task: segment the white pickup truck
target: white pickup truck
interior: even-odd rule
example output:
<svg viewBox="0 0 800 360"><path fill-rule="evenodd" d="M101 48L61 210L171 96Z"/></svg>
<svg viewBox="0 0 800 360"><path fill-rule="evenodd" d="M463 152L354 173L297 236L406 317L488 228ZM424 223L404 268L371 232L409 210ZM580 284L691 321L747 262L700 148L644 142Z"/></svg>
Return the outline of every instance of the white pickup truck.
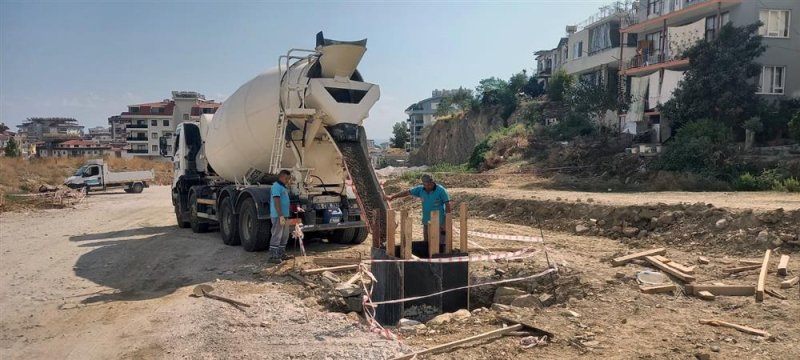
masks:
<svg viewBox="0 0 800 360"><path fill-rule="evenodd" d="M149 187L148 182L154 181L154 174L152 170L142 171L111 172L108 166L104 164L103 160L89 160L86 164L82 166L76 171L74 175L66 179L64 184L70 188L83 189L90 191L99 191L106 190L110 188L123 188L125 192L132 193L141 193L144 188Z"/></svg>

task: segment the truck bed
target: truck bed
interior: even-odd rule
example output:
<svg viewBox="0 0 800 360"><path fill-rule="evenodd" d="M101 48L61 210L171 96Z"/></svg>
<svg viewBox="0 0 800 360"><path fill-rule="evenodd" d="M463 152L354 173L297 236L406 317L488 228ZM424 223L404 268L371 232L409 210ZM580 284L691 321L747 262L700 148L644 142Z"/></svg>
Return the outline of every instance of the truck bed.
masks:
<svg viewBox="0 0 800 360"><path fill-rule="evenodd" d="M116 184L134 182L138 181L143 182L151 182L154 178L154 174L152 170L146 171L138 171L116 172L109 172L105 177L105 182L107 185L112 184Z"/></svg>

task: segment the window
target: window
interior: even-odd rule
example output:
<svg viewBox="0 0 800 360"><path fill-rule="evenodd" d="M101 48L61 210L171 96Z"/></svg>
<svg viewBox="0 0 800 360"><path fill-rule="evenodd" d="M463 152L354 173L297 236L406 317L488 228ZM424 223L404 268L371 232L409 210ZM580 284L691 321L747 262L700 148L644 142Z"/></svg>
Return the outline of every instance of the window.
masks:
<svg viewBox="0 0 800 360"><path fill-rule="evenodd" d="M205 114L213 114L215 112L215 108L202 108L202 113Z"/></svg>
<svg viewBox="0 0 800 360"><path fill-rule="evenodd" d="M648 4L647 13L648 16L653 15L659 15L661 14L662 6L663 8L662 0L648 0Z"/></svg>
<svg viewBox="0 0 800 360"><path fill-rule="evenodd" d="M158 137L158 133L156 132L152 132L151 135L151 139L157 139Z"/></svg>
<svg viewBox="0 0 800 360"><path fill-rule="evenodd" d="M129 107L129 112L134 113L135 113L139 112L139 107Z"/></svg>
<svg viewBox="0 0 800 360"><path fill-rule="evenodd" d="M163 108L153 107L151 107L150 109L150 113L152 114L156 114L160 112L159 110Z"/></svg>
<svg viewBox="0 0 800 360"><path fill-rule="evenodd" d="M785 68L784 66L763 66L758 87L758 93L763 94L784 94Z"/></svg>
<svg viewBox="0 0 800 360"><path fill-rule="evenodd" d="M152 145L151 147L151 151L154 152L158 152L158 145Z"/></svg>
<svg viewBox="0 0 800 360"><path fill-rule="evenodd" d="M778 10L762 9L759 13L759 19L763 24L759 29L759 35L769 37L788 38L789 36L790 20L791 10Z"/></svg>
<svg viewBox="0 0 800 360"><path fill-rule="evenodd" d="M158 126L158 121L156 119L152 119L150 125L151 126L153 127Z"/></svg>
<svg viewBox="0 0 800 360"><path fill-rule="evenodd" d="M715 14L714 16L712 16L706 17L705 22L705 39L706 41L710 41L714 39L715 38L716 28L716 24L717 18Z"/></svg>
<svg viewBox="0 0 800 360"><path fill-rule="evenodd" d="M163 120L163 125L164 127L168 127L169 125L169 120L165 120L167 119Z"/></svg>
<svg viewBox="0 0 800 360"><path fill-rule="evenodd" d="M185 113L183 115L183 120L186 121L190 120L190 115Z"/></svg>
<svg viewBox="0 0 800 360"><path fill-rule="evenodd" d="M583 42L581 41L574 45L574 52L573 50L574 58L577 58L575 59L582 57L582 48Z"/></svg>

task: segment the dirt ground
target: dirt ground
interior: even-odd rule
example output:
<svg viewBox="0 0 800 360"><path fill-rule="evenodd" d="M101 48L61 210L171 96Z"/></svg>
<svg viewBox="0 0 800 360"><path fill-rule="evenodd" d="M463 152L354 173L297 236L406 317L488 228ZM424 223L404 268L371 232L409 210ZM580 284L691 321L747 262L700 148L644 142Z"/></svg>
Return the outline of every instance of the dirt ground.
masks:
<svg viewBox="0 0 800 360"><path fill-rule="evenodd" d="M332 311L322 290L308 290L285 276L277 276L291 266L314 267L307 258L278 268L267 268L265 253L246 253L239 247L223 246L218 233L198 234L175 227L167 187L153 187L140 194L93 195L75 209L0 214L0 359L55 358L240 358L379 359L460 339L503 326L495 317L500 313L530 322L555 334L550 344L523 349L517 336L471 343L445 353L422 357L434 359L597 359L687 359L699 354L715 359L745 358L794 359L800 357L800 298L797 287L779 290L788 297L785 301L768 296L759 304L751 297L719 297L714 301L704 301L682 293L646 295L639 291L635 273L650 268L641 262L612 268L610 258L652 247L650 243L615 240L605 236L578 236L569 231L544 231L545 245L533 244L540 252L525 261L472 263L470 269L473 283L511 278L535 273L548 267L544 252L560 269L558 276L509 285L534 294L554 293L556 303L544 308L512 307L510 311L476 310L489 304L493 288L476 288L471 294L473 314L467 320L400 333L401 341L388 341L368 332L362 321L346 314ZM759 260L764 250L731 251L727 246L697 248L687 245L668 248L667 257L687 265L696 265L697 283L755 284L758 270L727 276L721 270L741 264L739 260ZM719 193L694 193L691 202L705 201L740 209L751 201L757 212L796 207L799 199L786 197L777 205L778 196L770 193L738 194L727 204L715 199ZM493 216L476 211L470 221L472 230L498 234L540 235L540 228L520 220ZM368 255L369 241L354 247L317 243L306 246L310 256L353 257ZM243 311L215 300L189 297L193 286L204 283L214 285L215 293L253 304ZM718 319L769 331L774 337L766 339L729 329L697 324L699 319ZM614 199L592 194L596 200L610 206L656 201L650 194L614 194ZM519 249L532 244L469 237L471 241L494 252ZM791 254L790 276L797 275L800 258L795 248L782 246L773 254L769 269L774 269L781 253ZM585 199L588 195L547 191L546 201ZM450 189L454 201L473 195L466 189ZM769 273L766 287L777 289L782 277ZM408 207L418 213L417 203L395 203L396 208ZM710 258L709 265L696 264L698 255ZM511 192L526 198L531 190L518 189ZM342 272L339 277L348 278L352 273ZM421 235L415 221L414 234ZM317 275L308 280L321 283Z"/></svg>

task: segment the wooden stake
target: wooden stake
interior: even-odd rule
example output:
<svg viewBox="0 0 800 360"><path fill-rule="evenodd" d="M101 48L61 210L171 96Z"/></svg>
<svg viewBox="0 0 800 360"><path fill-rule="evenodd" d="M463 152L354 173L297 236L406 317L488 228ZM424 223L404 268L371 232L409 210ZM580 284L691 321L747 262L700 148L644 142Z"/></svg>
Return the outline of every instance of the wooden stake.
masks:
<svg viewBox="0 0 800 360"><path fill-rule="evenodd" d="M612 266L620 266L625 264L633 260L644 258L648 256L657 255L663 255L667 252L665 248L656 248L658 249L653 249L645 251L624 256L616 258L612 260Z"/></svg>
<svg viewBox="0 0 800 360"><path fill-rule="evenodd" d="M738 273L740 272L753 270L761 268L761 264L754 264L752 265L747 265L738 267L723 269L723 272L730 274Z"/></svg>
<svg viewBox="0 0 800 360"><path fill-rule="evenodd" d="M656 285L648 286L640 285L639 287L641 292L645 294L654 294L659 293L672 292L676 290L677 288L675 284L666 284L664 285Z"/></svg>
<svg viewBox="0 0 800 360"><path fill-rule="evenodd" d="M409 218L408 210L402 210L400 218L401 236L401 257L404 259L412 259L412 224Z"/></svg>
<svg viewBox="0 0 800 360"><path fill-rule="evenodd" d="M467 217L468 213L467 212L467 204L463 202L460 205L459 213L460 221L460 246L459 250L463 253L467 252L468 250L467 234L468 230Z"/></svg>
<svg viewBox="0 0 800 360"><path fill-rule="evenodd" d="M695 295L697 296L701 299L703 300L712 301L715 299L715 295L708 291L703 290L705 291L700 291Z"/></svg>
<svg viewBox="0 0 800 360"><path fill-rule="evenodd" d="M522 330L525 326L521 324L518 324L498 329L477 335L436 346L430 348L399 356L393 358L393 360L406 360L414 358L420 355L449 349L462 344L466 343L512 332Z"/></svg>
<svg viewBox="0 0 800 360"><path fill-rule="evenodd" d="M786 300L787 298L785 295L777 291L772 289L766 288L765 291L768 295L775 297L782 300Z"/></svg>
<svg viewBox="0 0 800 360"><path fill-rule="evenodd" d="M301 273L305 275L316 274L328 271L334 272L339 271L343 271L354 270L358 268L358 264L354 265L346 265L330 267L322 268L311 269L301 270Z"/></svg>
<svg viewBox="0 0 800 360"><path fill-rule="evenodd" d="M659 261L651 256L645 256L645 260L657 267L663 271L681 280L688 283L693 282L696 278L692 275L686 274L667 265Z"/></svg>
<svg viewBox="0 0 800 360"><path fill-rule="evenodd" d="M430 219L428 225L428 237L429 257L434 257L432 256L439 253L440 236L439 211L431 211L430 215Z"/></svg>
<svg viewBox="0 0 800 360"><path fill-rule="evenodd" d="M766 337L772 337L769 333L765 331L744 326L732 323L725 322L720 320L710 319L700 319L698 323L702 324L732 328L744 333Z"/></svg>
<svg viewBox="0 0 800 360"><path fill-rule="evenodd" d="M386 229L387 232L386 237L386 251L387 255L392 257L396 256L395 248L396 222L395 211L391 209L387 210Z"/></svg>
<svg viewBox="0 0 800 360"><path fill-rule="evenodd" d="M755 293L755 287L751 285L750 286L734 285L708 285L686 284L686 292L696 296L702 291L707 291L718 296L753 296Z"/></svg>
<svg viewBox="0 0 800 360"><path fill-rule="evenodd" d="M777 271L778 275L782 276L786 276L788 273L787 269L789 260L789 255L782 255L779 262Z"/></svg>
<svg viewBox="0 0 800 360"><path fill-rule="evenodd" d="M764 294L766 278L768 271L768 266L771 250L766 250L763 260L756 288L756 292L755 297L757 302L762 302L764 298Z"/></svg>
<svg viewBox="0 0 800 360"><path fill-rule="evenodd" d="M446 233L445 242L445 253L452 253L453 249L453 238L452 233L453 229L452 218L452 214L447 212L445 220L445 229Z"/></svg>

